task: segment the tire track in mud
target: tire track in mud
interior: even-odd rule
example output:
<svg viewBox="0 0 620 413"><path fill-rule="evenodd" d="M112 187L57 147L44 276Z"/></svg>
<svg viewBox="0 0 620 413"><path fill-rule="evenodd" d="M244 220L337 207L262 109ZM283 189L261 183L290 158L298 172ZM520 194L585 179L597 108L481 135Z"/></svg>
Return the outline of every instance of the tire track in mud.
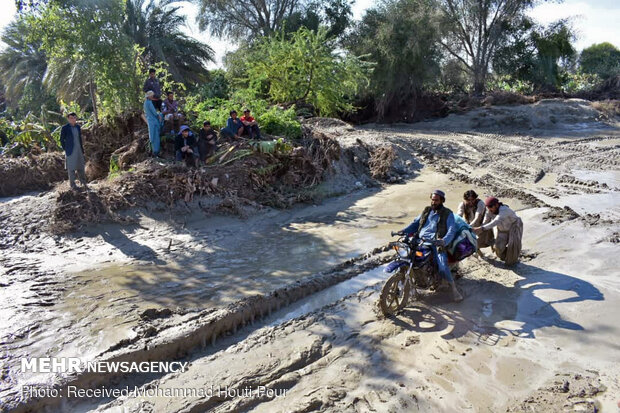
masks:
<svg viewBox="0 0 620 413"><path fill-rule="evenodd" d="M357 256L307 278L277 289L268 294L251 296L223 308L206 310L196 314L183 314L179 317L167 319L159 324L157 318L154 323L146 322L139 327L138 335L132 339L124 340L100 354L95 361L139 363L156 360L177 360L188 356L197 351L204 351L209 344L214 346L218 337L236 333L237 329L251 324L307 296L371 270L393 259L386 245ZM64 377L55 377L53 388L66 395L68 386L96 388L131 376L123 373L85 373ZM4 398L2 407L8 411L17 413L61 408L64 399L47 397L23 399L19 389L13 388L11 393ZM154 379L150 374L149 380Z"/></svg>
<svg viewBox="0 0 620 413"><path fill-rule="evenodd" d="M567 206L562 207L551 205L537 195L537 191L554 199L562 196L553 188L526 189L527 184L536 184L547 172L554 172L558 174L555 188L559 185L566 190L570 190L569 184L577 184L580 191L588 193L617 192L618 189L596 181L585 182L557 171L564 165L583 166L587 164L594 165L596 170L606 169L620 164L619 145L595 146L590 143L618 138L612 137L598 137L575 140L537 139L526 137L467 132L467 133L448 133L447 140L441 139L443 145L457 145L463 149L472 148L467 155L458 151L452 155L429 148L433 154L429 157L435 169L448 175L453 179L462 182L475 184L492 191L495 196L516 198L533 207L549 207L547 218L555 224L578 218L588 225L604 224L612 222L616 217L613 213L606 219L601 219L599 214L580 214ZM421 146L420 141L437 140L435 136L414 136L409 139ZM471 170L481 167L487 168L489 172L479 177L471 176Z"/></svg>

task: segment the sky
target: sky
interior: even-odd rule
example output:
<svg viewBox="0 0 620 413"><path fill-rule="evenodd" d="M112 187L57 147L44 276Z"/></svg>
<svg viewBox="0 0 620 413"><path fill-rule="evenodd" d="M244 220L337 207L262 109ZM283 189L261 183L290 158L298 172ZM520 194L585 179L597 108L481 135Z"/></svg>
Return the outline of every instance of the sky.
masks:
<svg viewBox="0 0 620 413"><path fill-rule="evenodd" d="M593 44L608 41L620 49L620 0L565 0L561 3L557 0L543 1L527 13L541 24L548 24L559 19L568 18L573 18L573 25L578 37L575 44L578 51ZM211 37L208 33L199 31L196 22L199 7L189 2L182 2L182 10L188 17L188 25L185 29L186 33L211 46L216 53L216 62L211 64L209 68L222 67L222 58L227 52L234 50L237 46L227 41ZM16 12L14 0L0 0L0 31L15 18ZM356 0L352 8L355 19L360 19L366 9L376 4L376 0ZM5 47L0 41L0 48Z"/></svg>

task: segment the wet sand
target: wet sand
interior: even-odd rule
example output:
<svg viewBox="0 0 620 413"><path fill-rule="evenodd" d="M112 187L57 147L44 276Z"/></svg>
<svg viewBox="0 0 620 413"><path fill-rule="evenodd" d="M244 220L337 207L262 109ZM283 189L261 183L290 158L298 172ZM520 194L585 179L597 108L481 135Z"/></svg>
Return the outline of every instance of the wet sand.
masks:
<svg viewBox="0 0 620 413"><path fill-rule="evenodd" d="M404 184L365 189L325 201L320 205L302 206L286 211L262 210L245 220L228 217L206 217L198 210L172 220L167 212L141 214L136 226L98 225L63 239L43 234L21 248L1 250L1 312L8 315L0 325L4 363L2 396L13 393L22 383L53 381L53 377L22 376L14 368L20 357L40 355L94 357L124 339L133 339L144 326L144 311L170 309L176 316L220 307L295 282L388 242L389 232L406 226L428 202L428 192L438 186L448 193L447 205L454 210L464 190L473 188L482 196L494 194L518 211L525 223L524 256L515 268L506 268L487 251L485 259L470 258L459 265L464 277L458 283L466 298L462 304L453 304L441 293L411 303L397 319L384 320L376 312L376 298L384 278L379 268L309 296L254 325L218 338L218 345L189 353L193 369L181 375L150 378L152 386L262 385L288 389L285 398L157 398L88 400L65 405L66 411L84 411L99 407L103 411L202 411L212 409L279 411L340 410L415 411L554 411L565 408L591 410L600 407L613 411L618 393L620 347L615 343L620 327L612 315L619 311L620 282L613 257L618 254L620 149L618 128L596 126L584 129L557 130L534 137L506 133L453 132L457 120L452 118L427 125L368 126L344 130L337 124L325 130L338 136L342 146L355 145L358 139L369 145L392 144L398 155L397 167L404 167L406 161L426 165ZM3 205L19 213L39 202L45 208L48 195L3 200ZM124 383L142 385L145 378L126 377ZM174 316L165 330L174 336ZM470 126L474 114L459 121Z"/></svg>

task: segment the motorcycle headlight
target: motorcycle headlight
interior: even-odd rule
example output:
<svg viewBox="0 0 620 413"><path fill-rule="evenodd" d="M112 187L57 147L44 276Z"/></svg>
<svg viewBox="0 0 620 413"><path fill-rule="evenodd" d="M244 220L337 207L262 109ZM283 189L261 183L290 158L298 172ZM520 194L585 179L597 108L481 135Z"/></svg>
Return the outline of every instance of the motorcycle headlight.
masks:
<svg viewBox="0 0 620 413"><path fill-rule="evenodd" d="M410 251L409 247L403 244L398 244L400 245L395 245L394 248L399 256L403 258L408 258L410 254Z"/></svg>

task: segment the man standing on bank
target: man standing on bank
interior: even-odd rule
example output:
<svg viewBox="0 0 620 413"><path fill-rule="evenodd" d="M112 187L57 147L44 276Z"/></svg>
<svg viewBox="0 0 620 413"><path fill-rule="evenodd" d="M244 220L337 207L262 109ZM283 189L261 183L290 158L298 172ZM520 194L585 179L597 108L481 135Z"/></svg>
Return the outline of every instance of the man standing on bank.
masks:
<svg viewBox="0 0 620 413"><path fill-rule="evenodd" d="M145 81L143 88L143 92L154 91L154 96L152 100L153 104L157 111L161 111L162 107L161 92L161 88L160 83L156 76L156 70L150 67L149 72L149 77Z"/></svg>
<svg viewBox="0 0 620 413"><path fill-rule="evenodd" d="M72 190L78 190L75 181L75 171L78 171L78 177L84 189L88 190L87 181L85 173L85 162L83 144L81 134L81 129L77 122L77 117L76 113L72 112L67 115L68 123L62 127L60 137L61 145L65 152L66 158L66 168L68 172L69 182Z"/></svg>

